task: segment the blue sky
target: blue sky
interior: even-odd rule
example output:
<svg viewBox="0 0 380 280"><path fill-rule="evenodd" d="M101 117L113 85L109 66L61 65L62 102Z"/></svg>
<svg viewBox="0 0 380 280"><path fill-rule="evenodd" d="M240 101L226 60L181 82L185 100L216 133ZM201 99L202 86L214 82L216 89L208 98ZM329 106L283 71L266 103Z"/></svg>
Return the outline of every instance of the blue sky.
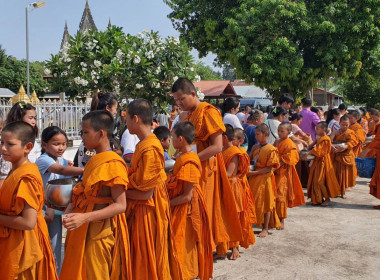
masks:
<svg viewBox="0 0 380 280"><path fill-rule="evenodd" d="M171 10L164 4L163 0L88 0L93 17L98 29L101 30L107 28L109 17L113 25L122 26L125 33L136 34L145 29L158 31L162 37L171 36L179 36L178 32L173 28L171 22L167 17ZM58 53L64 29L65 20L67 20L69 31L71 35L77 32L82 15L85 6L86 0L45 0L46 4L44 7L29 12L29 37L30 61L42 61L48 59L51 53ZM0 20L0 44L6 49L6 53L20 59L25 59L26 55L25 38L25 7L35 1L17 0L0 0L1 13ZM205 64L212 66L214 56L210 55L205 58L201 59ZM194 57L198 60L197 53L193 51Z"/></svg>

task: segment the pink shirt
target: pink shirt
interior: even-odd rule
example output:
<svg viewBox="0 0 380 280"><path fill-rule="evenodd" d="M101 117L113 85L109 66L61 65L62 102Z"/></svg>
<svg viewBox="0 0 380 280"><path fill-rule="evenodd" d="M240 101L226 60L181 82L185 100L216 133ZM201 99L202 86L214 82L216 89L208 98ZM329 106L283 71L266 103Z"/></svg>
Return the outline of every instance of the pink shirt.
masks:
<svg viewBox="0 0 380 280"><path fill-rule="evenodd" d="M305 133L309 133L314 141L316 137L316 133L315 129L316 125L320 122L320 120L317 114L311 111L310 108L305 108L299 113L301 114L303 118L299 126L300 129Z"/></svg>

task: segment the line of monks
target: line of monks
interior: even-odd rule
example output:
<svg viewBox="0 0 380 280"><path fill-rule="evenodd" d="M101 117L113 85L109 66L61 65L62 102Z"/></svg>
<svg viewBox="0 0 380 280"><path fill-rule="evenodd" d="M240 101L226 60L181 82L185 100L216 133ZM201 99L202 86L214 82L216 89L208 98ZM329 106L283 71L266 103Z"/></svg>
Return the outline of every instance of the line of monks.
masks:
<svg viewBox="0 0 380 280"><path fill-rule="evenodd" d="M86 148L95 149L98 153L86 164L82 182L74 186L72 202L62 223L68 230L65 247L65 256L60 279L212 279L213 258L226 258L228 249L232 249L231 260L239 256L238 246L247 248L255 243L253 224L263 227L258 237L267 237L269 228L284 229L284 220L287 216L287 208L305 205L304 194L295 167L300 158L296 146L289 137L292 129L290 123L282 123L279 127L279 139L275 146L268 143L269 129L264 123L256 127L255 134L258 144L253 147L251 157L240 146L244 140L244 131L223 124L221 115L215 107L198 99L195 88L189 79L180 78L174 84L172 90L175 101L184 110L179 123L173 127L173 145L179 153L174 168L168 176L165 172L164 151L159 140L151 131L153 110L149 102L143 99L136 99L128 105L126 118L129 131L140 139L128 169L123 160L109 149L109 123L106 115L95 111L86 115L82 124L90 126L83 136ZM52 253L48 242L38 242L30 245L31 239L26 237L30 231L6 227L2 223L2 215L20 215L25 200L31 206L33 199L40 214L43 202L42 184L38 178L27 183L32 187L18 191L17 186L24 182L14 176L25 176L15 172L11 180L5 181L0 193L0 254L7 262L0 262L0 279L56 279L54 259L45 257ZM310 153L316 156L311 165L308 186L308 196L314 204L329 204L329 199L344 194L346 189L354 186L357 174L354 160L361 152L366 137L350 118L356 119L355 114L342 117L340 124L341 129L330 138L327 134L327 125L322 122L316 128L318 139ZM380 153L380 130L376 124L376 137L361 155L365 156L371 150ZM371 193L380 199L380 193L376 186L380 178L380 163L377 163L375 174L371 182ZM333 147L331 140L345 142L345 147ZM34 230L35 238L40 241L46 234ZM50 251L50 254L38 254L41 250ZM31 172L23 167L22 173L27 174ZM44 224L44 220L38 220L37 225ZM2 207L6 199L8 208ZM14 250L17 244L17 256ZM196 144L196 151L191 147Z"/></svg>

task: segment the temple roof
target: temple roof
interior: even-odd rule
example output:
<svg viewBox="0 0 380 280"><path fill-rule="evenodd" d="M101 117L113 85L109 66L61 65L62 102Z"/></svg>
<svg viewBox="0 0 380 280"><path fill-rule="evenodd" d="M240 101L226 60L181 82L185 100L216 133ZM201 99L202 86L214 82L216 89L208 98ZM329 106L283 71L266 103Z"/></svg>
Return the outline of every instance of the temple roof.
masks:
<svg viewBox="0 0 380 280"><path fill-rule="evenodd" d="M97 31L97 27L96 26L93 18L91 12L88 2L88 0L86 0L85 10L84 10L79 27L79 32L83 33L84 32L92 29Z"/></svg>
<svg viewBox="0 0 380 280"><path fill-rule="evenodd" d="M65 24L63 36L61 43L61 45L60 49L62 50L64 45L68 44L70 35L69 34L68 29L67 22L66 20Z"/></svg>
<svg viewBox="0 0 380 280"><path fill-rule="evenodd" d="M19 102L23 101L27 103L30 103L30 100L24 89L23 85L21 85L19 90L17 94L10 99L13 104Z"/></svg>

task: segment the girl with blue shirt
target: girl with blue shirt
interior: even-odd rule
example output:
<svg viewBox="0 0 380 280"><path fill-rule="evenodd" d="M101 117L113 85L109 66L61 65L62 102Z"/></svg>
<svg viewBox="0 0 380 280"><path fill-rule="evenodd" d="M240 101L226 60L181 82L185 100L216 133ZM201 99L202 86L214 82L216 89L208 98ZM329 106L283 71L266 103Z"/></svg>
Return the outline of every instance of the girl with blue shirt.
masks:
<svg viewBox="0 0 380 280"><path fill-rule="evenodd" d="M62 157L66 149L67 137L63 130L56 126L51 126L43 130L41 137L42 143L42 155L38 158L36 162L42 177L44 187L45 189L49 180L60 179L70 176L78 176L83 174L83 168L70 166L69 162ZM45 217L48 223L48 228L54 254L56 259L57 272L59 276L61 268L61 257L62 235L62 211L54 210L54 218L49 220L49 217L53 212L52 208L47 208Z"/></svg>

